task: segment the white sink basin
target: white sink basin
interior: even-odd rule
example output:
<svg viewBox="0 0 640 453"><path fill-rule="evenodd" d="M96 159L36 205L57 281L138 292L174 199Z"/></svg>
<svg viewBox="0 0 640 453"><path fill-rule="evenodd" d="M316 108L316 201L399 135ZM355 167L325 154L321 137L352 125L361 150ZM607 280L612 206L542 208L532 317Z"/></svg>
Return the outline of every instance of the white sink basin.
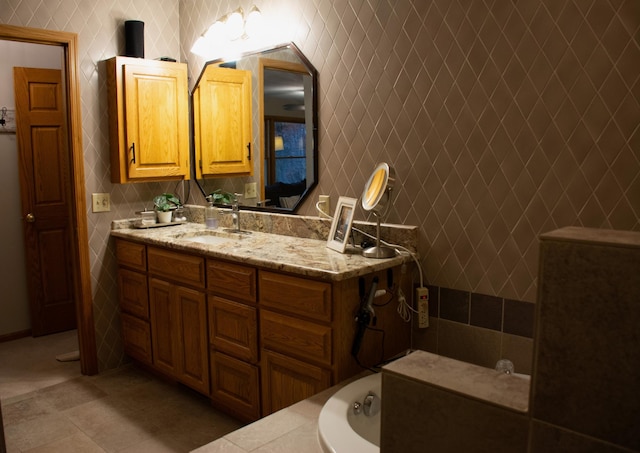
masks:
<svg viewBox="0 0 640 453"><path fill-rule="evenodd" d="M204 235L199 235L181 238L183 240L189 242L193 242L211 245L216 245L227 242L234 239L227 237L222 237L213 235L203 234Z"/></svg>
<svg viewBox="0 0 640 453"><path fill-rule="evenodd" d="M174 236L174 238L181 241L197 243L209 245L220 245L232 241L236 241L242 238L242 236L238 234L233 234L218 230L206 230L202 231Z"/></svg>

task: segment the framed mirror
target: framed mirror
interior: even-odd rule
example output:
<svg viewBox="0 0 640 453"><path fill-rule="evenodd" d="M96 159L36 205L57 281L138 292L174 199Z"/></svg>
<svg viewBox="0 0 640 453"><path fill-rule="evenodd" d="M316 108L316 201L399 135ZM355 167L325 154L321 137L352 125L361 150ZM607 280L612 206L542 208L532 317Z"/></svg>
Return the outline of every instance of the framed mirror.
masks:
<svg viewBox="0 0 640 453"><path fill-rule="evenodd" d="M317 71L293 42L267 49L245 54L234 60L214 60L206 63L196 83L192 94L194 129L194 177L205 197L216 190L243 194L240 208L293 213L315 186L318 178L318 153L317 132L318 128Z"/></svg>

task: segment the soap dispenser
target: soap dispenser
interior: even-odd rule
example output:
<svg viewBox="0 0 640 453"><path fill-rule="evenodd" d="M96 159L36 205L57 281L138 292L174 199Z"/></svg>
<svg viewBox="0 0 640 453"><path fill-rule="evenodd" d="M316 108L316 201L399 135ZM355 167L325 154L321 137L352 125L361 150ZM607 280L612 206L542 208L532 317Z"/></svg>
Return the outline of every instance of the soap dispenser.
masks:
<svg viewBox="0 0 640 453"><path fill-rule="evenodd" d="M205 224L207 229L216 229L218 226L218 211L216 207L214 207L213 202L210 202L208 207L205 208Z"/></svg>

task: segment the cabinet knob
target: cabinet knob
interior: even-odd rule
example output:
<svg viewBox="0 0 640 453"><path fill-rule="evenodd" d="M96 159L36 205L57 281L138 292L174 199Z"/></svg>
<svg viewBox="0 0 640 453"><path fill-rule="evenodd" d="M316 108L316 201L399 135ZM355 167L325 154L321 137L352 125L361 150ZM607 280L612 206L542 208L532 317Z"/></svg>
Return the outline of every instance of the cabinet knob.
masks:
<svg viewBox="0 0 640 453"><path fill-rule="evenodd" d="M26 216L26 221L29 223L34 223L36 219L34 214L32 213L28 213Z"/></svg>

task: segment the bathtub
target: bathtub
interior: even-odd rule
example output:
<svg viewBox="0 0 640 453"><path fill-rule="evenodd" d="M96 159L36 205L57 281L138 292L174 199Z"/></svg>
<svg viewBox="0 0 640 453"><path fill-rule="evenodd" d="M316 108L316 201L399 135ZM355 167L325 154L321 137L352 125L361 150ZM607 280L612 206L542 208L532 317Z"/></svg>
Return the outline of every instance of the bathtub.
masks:
<svg viewBox="0 0 640 453"><path fill-rule="evenodd" d="M365 453L378 453L380 440L380 410L375 415L367 416L363 412L356 415L353 410L355 402L362 403L370 391L381 398L381 374L377 373L359 379L347 385L339 390L326 402L321 411L318 423L318 438L324 452L332 453L348 453L352 452Z"/></svg>

